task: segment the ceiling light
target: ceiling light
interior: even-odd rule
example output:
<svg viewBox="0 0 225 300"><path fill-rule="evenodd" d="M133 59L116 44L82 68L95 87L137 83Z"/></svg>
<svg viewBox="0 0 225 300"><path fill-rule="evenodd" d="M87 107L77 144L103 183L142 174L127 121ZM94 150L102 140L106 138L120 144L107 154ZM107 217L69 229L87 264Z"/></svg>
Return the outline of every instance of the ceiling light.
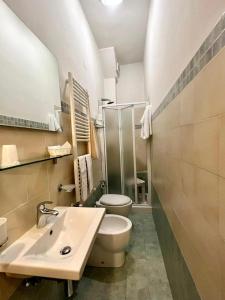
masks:
<svg viewBox="0 0 225 300"><path fill-rule="evenodd" d="M115 6L120 4L124 1L122 0L100 0L103 5L108 6Z"/></svg>

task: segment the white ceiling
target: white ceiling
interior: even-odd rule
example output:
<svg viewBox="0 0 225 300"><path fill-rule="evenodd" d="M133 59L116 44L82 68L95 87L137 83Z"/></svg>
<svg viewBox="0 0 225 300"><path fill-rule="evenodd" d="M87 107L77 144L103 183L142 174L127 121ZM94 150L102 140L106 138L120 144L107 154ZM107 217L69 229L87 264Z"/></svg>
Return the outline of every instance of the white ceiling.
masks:
<svg viewBox="0 0 225 300"><path fill-rule="evenodd" d="M147 24L149 7L150 0L124 0L123 3L115 7L107 7L102 5L99 0L80 0L83 9L94 35L99 48L111 47L114 46L116 50L117 58L120 64L127 64L142 61L144 53L145 40Z"/></svg>

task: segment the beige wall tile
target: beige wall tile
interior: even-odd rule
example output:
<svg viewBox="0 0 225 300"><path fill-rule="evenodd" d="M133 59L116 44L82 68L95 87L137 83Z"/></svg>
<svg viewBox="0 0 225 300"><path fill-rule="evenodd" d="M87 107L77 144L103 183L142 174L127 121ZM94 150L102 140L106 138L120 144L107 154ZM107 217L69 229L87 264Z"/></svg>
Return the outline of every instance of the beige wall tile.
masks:
<svg viewBox="0 0 225 300"><path fill-rule="evenodd" d="M196 184L196 167L193 165L185 162L181 162L181 167L180 165L181 173L181 180L182 192L183 194L190 202L194 203L195 190Z"/></svg>
<svg viewBox="0 0 225 300"><path fill-rule="evenodd" d="M194 80L195 88L195 100L196 98L195 105L195 121L200 121L205 119L225 112L225 90L224 86L225 78L225 51L221 51L198 75Z"/></svg>
<svg viewBox="0 0 225 300"><path fill-rule="evenodd" d="M221 245L219 251L221 252L219 253L221 260L221 264L222 276L221 281L222 279L221 294L221 299L225 299L225 284L224 286L225 278L225 254L224 256L225 250L225 243L223 239L221 239Z"/></svg>
<svg viewBox="0 0 225 300"><path fill-rule="evenodd" d="M180 134L181 136L181 131L180 127L176 128L173 128L168 131L164 138L165 139L165 143L161 143L161 145L165 147L167 149L167 153L171 155L173 157L177 159L180 159L181 155L181 141ZM162 150L163 152L163 149Z"/></svg>
<svg viewBox="0 0 225 300"><path fill-rule="evenodd" d="M37 130L27 129L8 127L1 127L0 130L0 145L9 144L15 144L17 147L19 159L20 160L39 157L44 155L48 153L45 147L45 131L41 131Z"/></svg>
<svg viewBox="0 0 225 300"><path fill-rule="evenodd" d="M179 119L180 125L186 125L194 123L195 119L195 104L196 100L194 90L195 92L195 82L193 81L181 92L180 97L180 121Z"/></svg>
<svg viewBox="0 0 225 300"><path fill-rule="evenodd" d="M37 204L44 200L48 199L49 195L47 191L44 194L40 195L36 198L17 207L12 211L5 215L3 216L7 218L8 222L8 229L9 245L17 239L28 230L36 223L36 208Z"/></svg>
<svg viewBox="0 0 225 300"><path fill-rule="evenodd" d="M195 191L194 198L196 202L196 208L203 217L208 224L209 222L209 227L217 234L219 231L219 177L209 172L202 169L196 168L195 175L196 173L195 180Z"/></svg>
<svg viewBox="0 0 225 300"><path fill-rule="evenodd" d="M78 156L83 155L87 153L87 143L79 142L78 145L78 155L80 155Z"/></svg>
<svg viewBox="0 0 225 300"><path fill-rule="evenodd" d="M28 188L27 177L25 173L24 172L24 168L19 168L17 169L9 170L4 172L0 172L0 199L1 203L0 208L0 216L1 216L16 208L18 206L28 201L28 197L27 188Z"/></svg>
<svg viewBox="0 0 225 300"><path fill-rule="evenodd" d="M182 160L190 163L194 163L194 146L193 148L194 142L194 125L187 125L181 127L181 131L180 135L181 141L181 158Z"/></svg>
<svg viewBox="0 0 225 300"><path fill-rule="evenodd" d="M44 146L47 152L47 147L49 146L60 145L59 140L59 136L60 134L53 132L46 132L45 135Z"/></svg>
<svg viewBox="0 0 225 300"><path fill-rule="evenodd" d="M70 193L62 192L60 198L57 203L58 206L71 206L72 203L75 203L75 197L76 199L75 192L76 191L74 191Z"/></svg>
<svg viewBox="0 0 225 300"><path fill-rule="evenodd" d="M178 126L179 126L180 116L180 99L178 94L178 97L171 102L166 108L165 113L165 120L162 122L166 128L174 128Z"/></svg>
<svg viewBox="0 0 225 300"><path fill-rule="evenodd" d="M219 226L220 234L224 241L225 241L225 179L220 177L219 180Z"/></svg>
<svg viewBox="0 0 225 300"><path fill-rule="evenodd" d="M60 160L59 159L57 164L49 164L48 167L48 172L49 188L50 200L54 202L56 206L57 205L61 205L62 202L63 204L64 198L64 192L59 192L57 187L61 184L70 184L74 183L73 161L71 157L68 157ZM75 201L75 197L74 199L73 203ZM73 194L72 192L71 195Z"/></svg>
<svg viewBox="0 0 225 300"><path fill-rule="evenodd" d="M219 175L225 178L225 115L224 115L219 118L220 125L219 136Z"/></svg>
<svg viewBox="0 0 225 300"><path fill-rule="evenodd" d="M219 120L216 116L215 118L210 118L205 121L198 123L194 125L194 130L193 134L194 136L193 140L194 154L194 163L198 166L206 169L218 175L218 169L219 159L218 155L219 147L219 128L220 124Z"/></svg>
<svg viewBox="0 0 225 300"><path fill-rule="evenodd" d="M46 163L42 163L27 167L26 168L27 179L28 187L28 197L29 201L41 194L45 193L48 189L49 184L48 179L47 168L48 164L52 164L52 162L44 162Z"/></svg>

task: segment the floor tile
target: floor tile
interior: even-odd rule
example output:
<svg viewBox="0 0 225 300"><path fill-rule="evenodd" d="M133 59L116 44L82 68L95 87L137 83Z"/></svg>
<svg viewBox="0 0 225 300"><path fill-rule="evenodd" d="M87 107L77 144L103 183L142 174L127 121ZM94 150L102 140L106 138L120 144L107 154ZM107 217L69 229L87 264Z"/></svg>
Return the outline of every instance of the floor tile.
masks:
<svg viewBox="0 0 225 300"><path fill-rule="evenodd" d="M93 268L89 267L85 269L84 276L79 284L77 292L79 300L87 299L89 296L91 299L110 300L140 300L172 300L171 293L165 269L157 235L154 224L153 218L151 214L140 213L136 213L130 216L133 224L133 229L131 241L129 246L127 249L127 253L125 265L121 268L110 269L98 268ZM98 280L98 285L94 284L95 280ZM92 279L92 285L90 282L90 276ZM96 293L96 289L98 289L97 294Z"/></svg>

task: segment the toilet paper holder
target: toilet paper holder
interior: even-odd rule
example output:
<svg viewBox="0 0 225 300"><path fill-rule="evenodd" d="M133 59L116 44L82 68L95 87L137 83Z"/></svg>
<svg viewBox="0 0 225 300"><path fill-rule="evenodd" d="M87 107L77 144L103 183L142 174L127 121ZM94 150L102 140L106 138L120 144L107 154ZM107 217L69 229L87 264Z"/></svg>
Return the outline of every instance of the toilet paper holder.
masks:
<svg viewBox="0 0 225 300"><path fill-rule="evenodd" d="M63 191L66 192L72 192L75 188L75 184L71 184L65 185L59 184L58 189L59 192Z"/></svg>

